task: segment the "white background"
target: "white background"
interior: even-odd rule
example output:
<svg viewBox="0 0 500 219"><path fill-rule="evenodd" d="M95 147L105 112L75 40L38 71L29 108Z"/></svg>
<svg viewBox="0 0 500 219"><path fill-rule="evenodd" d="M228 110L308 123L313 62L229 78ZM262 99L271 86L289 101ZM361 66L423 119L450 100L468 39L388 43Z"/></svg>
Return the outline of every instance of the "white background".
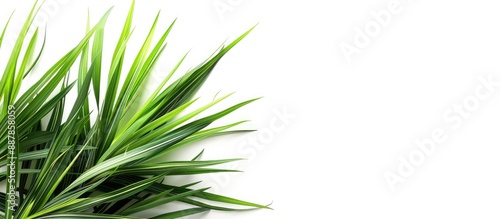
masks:
<svg viewBox="0 0 500 219"><path fill-rule="evenodd" d="M200 177L207 186L212 186L214 191L234 197L265 204L272 202L273 209L239 213L212 212L190 218L387 218L498 218L500 199L499 155L500 107L500 87L476 106L456 129L451 128L457 123L444 120L443 115L450 109L475 95L475 89L481 85L479 77L500 81L500 20L499 5L495 1L479 0L474 1L386 0L301 1L225 0L196 1L192 0L138 0L134 22L136 29L128 51L137 51L157 12L162 11L158 34L175 18L179 18L168 40L170 44L157 71L160 78L187 50L191 52L180 73L199 63L227 39L231 40L257 23L257 28L222 60L199 94L205 104L219 91L226 93L237 91L224 106L253 97L266 97L223 120L228 122L240 119L252 119L244 128L256 128L260 130L246 135L221 138L196 145L190 150L183 151L180 156L190 157L201 149L206 148L204 159L240 157L249 159L227 167L244 170L244 173ZM47 16L38 19L48 24L48 42L42 63L36 70L41 72L78 42L84 34L87 10L91 13L93 24L111 6L115 5L107 26L105 56L110 57L131 1L67 1L46 0L57 4L52 10L41 11ZM396 174L400 165L399 156L408 159L411 153L418 150L415 140L429 138L435 128L444 130L447 138L401 183L392 191L384 176L388 170ZM343 42L352 45L357 34L356 28L363 29L377 20L370 13L380 13L399 3L398 10L378 33L369 38L370 42L347 60L340 47ZM16 9L11 32L15 34L33 1L2 0L0 23L4 23L12 10ZM264 133L277 118L275 111L285 111L294 116L282 130ZM153 212L160 212L171 208L158 208ZM214 4L231 10L216 9ZM252 138L259 139L254 143L249 143Z"/></svg>

